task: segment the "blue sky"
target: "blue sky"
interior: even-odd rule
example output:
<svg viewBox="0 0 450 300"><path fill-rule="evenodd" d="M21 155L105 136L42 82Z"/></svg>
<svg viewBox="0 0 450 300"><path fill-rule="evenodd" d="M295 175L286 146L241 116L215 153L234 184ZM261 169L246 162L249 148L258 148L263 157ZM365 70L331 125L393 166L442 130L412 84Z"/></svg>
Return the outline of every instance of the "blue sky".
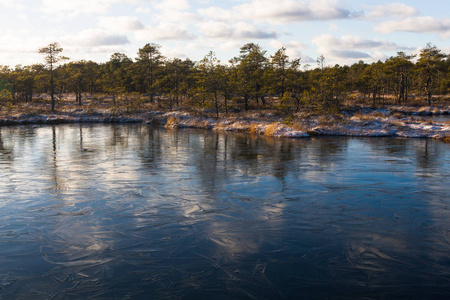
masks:
<svg viewBox="0 0 450 300"><path fill-rule="evenodd" d="M37 53L37 49L56 41L64 48L64 54L74 61L83 59L106 62L114 52L121 52L134 59L138 50L147 43L161 44L161 52L168 57L188 58L197 61L201 59L212 49L221 61L225 62L239 54L239 48L249 42L259 43L269 56L281 47L285 47L290 58L300 58L304 67L307 63L315 68L317 56L324 55L326 64L351 64L360 60L371 62L385 59L401 51L408 53L417 53L430 42L446 53L450 53L450 0L409 1L329 0L236 0L228 1L206 0L76 0L0 0L0 65L14 66L18 64L28 65L42 62L42 57Z"/></svg>

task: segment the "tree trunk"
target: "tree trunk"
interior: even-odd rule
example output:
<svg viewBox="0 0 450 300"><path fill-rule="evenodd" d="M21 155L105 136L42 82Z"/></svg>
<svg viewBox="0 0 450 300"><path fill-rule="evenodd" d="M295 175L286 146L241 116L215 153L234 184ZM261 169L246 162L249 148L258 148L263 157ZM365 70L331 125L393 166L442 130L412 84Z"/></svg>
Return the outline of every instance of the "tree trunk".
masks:
<svg viewBox="0 0 450 300"><path fill-rule="evenodd" d="M228 96L226 92L225 91L224 98L225 113L227 116L228 112L228 107L227 100Z"/></svg>
<svg viewBox="0 0 450 300"><path fill-rule="evenodd" d="M263 96L261 96L261 101L263 105L266 105L265 97Z"/></svg>
<svg viewBox="0 0 450 300"><path fill-rule="evenodd" d="M375 108L376 104L376 98L377 92L375 88L372 94L373 98L373 105Z"/></svg>
<svg viewBox="0 0 450 300"><path fill-rule="evenodd" d="M82 106L82 98L81 91L81 87L78 87L78 92L77 90L78 94L78 105L81 106Z"/></svg>
<svg viewBox="0 0 450 300"><path fill-rule="evenodd" d="M51 76L50 80L51 90L51 110L54 114L55 110L55 106L54 89L54 84L53 71L52 66L50 66L50 70Z"/></svg>
<svg viewBox="0 0 450 300"><path fill-rule="evenodd" d="M426 88L427 97L428 105L431 106L431 100L432 96L431 87L431 77L429 74L428 76L425 88Z"/></svg>
<svg viewBox="0 0 450 300"><path fill-rule="evenodd" d="M217 90L214 91L215 103L215 107L217 119L219 116L218 103L218 99Z"/></svg>
<svg viewBox="0 0 450 300"><path fill-rule="evenodd" d="M397 104L401 104L402 100L404 100L405 88L405 81L404 74L402 73L400 78L399 89Z"/></svg>
<svg viewBox="0 0 450 300"><path fill-rule="evenodd" d="M406 75L405 80L405 85L404 100L406 104L408 101L408 78Z"/></svg>

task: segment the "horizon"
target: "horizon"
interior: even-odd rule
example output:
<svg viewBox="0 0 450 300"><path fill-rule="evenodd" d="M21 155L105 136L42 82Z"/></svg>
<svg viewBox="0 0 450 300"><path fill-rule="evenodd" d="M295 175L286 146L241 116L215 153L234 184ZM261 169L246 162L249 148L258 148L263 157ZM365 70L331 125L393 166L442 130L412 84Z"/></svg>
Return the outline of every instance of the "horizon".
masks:
<svg viewBox="0 0 450 300"><path fill-rule="evenodd" d="M401 51L407 54L418 54L429 42L446 54L450 53L450 19L447 14L450 9L450 3L442 0L390 2L386 1L363 1L333 0L307 1L285 0L274 2L266 0L238 0L225 2L202 0L195 1L177 0L160 1L156 0L82 0L75 2L66 0L16 1L0 0L1 35L3 42L0 46L0 65L12 67L42 63L43 59L37 49L57 41L64 50L63 54L72 61L87 60L103 63L109 60L111 55L117 52L125 54L134 61L140 48L149 43L160 44L162 56L200 61L211 50L223 64L239 54L239 48L250 42L260 45L270 56L283 46L291 59L300 58L302 66L309 64L313 69L317 58L323 54L327 65L351 65L361 60L367 63L385 60Z"/></svg>

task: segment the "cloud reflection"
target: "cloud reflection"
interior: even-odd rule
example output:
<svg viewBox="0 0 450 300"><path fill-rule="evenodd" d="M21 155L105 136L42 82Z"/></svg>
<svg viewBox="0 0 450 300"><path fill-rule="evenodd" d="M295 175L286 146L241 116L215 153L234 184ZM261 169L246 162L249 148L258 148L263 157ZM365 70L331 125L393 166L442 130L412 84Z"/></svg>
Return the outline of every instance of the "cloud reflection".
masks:
<svg viewBox="0 0 450 300"><path fill-rule="evenodd" d="M433 141L404 140L328 138L305 140L268 139L264 137L185 130L173 131L141 125L77 125L0 128L0 166L2 170L0 192L0 249L5 250L0 258L5 267L0 273L1 288L12 298L27 295L26 285L45 295L53 293L64 296L89 295L132 297L134 291L156 291L156 296L183 297L189 291L204 291L211 285L217 293L227 292L237 296L295 297L301 288L308 296L332 291L337 295L347 295L348 291L363 286L364 295L376 295L385 286L414 288L422 283L439 289L439 278L448 275L449 226L447 208L450 192L445 179L450 167L447 145ZM389 290L388 295L407 295L406 288L400 288L397 292ZM30 260L16 259L17 255L28 256ZM211 291L206 296L218 295Z"/></svg>

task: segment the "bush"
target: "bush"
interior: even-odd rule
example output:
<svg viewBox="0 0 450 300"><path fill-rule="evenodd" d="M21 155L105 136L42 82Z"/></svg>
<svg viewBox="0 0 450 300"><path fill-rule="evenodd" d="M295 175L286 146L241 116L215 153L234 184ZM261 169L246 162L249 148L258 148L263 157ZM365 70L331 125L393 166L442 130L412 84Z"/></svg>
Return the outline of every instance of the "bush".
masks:
<svg viewBox="0 0 450 300"><path fill-rule="evenodd" d="M0 91L0 100L12 100L12 96L10 91L5 89L4 89Z"/></svg>
<svg viewBox="0 0 450 300"><path fill-rule="evenodd" d="M290 115L294 113L296 109L296 100L292 95L290 92L285 92L282 98L280 103L277 108L284 113Z"/></svg>

